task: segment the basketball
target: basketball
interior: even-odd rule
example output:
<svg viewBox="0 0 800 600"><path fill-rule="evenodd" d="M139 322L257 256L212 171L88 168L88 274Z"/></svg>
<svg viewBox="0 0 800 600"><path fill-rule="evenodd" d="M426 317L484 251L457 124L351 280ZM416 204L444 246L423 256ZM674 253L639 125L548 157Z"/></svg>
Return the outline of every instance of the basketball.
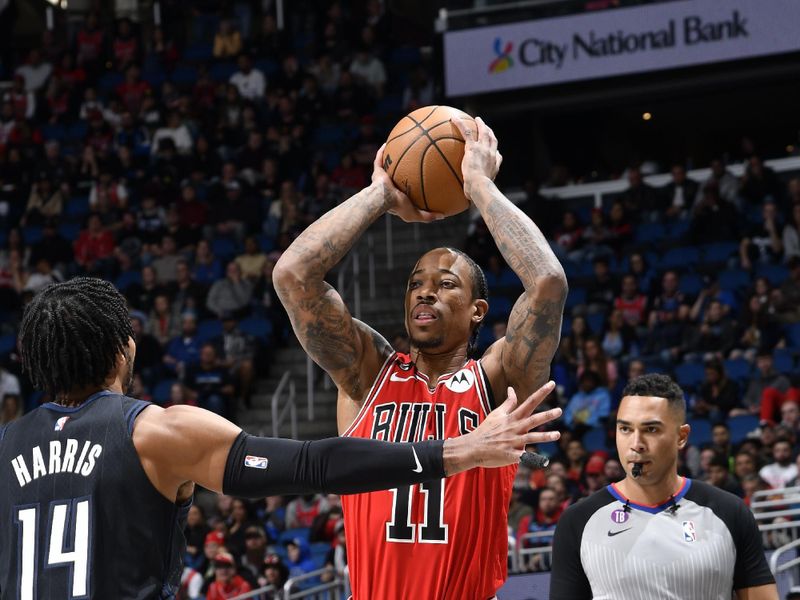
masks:
<svg viewBox="0 0 800 600"><path fill-rule="evenodd" d="M461 134L450 119L463 118L473 119L464 112L448 106L428 106L416 110L401 119L389 135L383 156L383 166L397 187L407 195L418 208L442 213L448 217L468 209L470 203L464 194L461 166L464 155L465 143Z"/></svg>

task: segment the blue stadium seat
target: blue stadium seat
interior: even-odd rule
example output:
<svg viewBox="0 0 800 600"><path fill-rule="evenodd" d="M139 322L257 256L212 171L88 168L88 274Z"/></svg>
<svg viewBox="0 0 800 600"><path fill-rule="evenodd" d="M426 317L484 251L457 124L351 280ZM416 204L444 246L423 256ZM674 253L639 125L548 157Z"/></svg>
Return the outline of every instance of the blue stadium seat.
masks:
<svg viewBox="0 0 800 600"><path fill-rule="evenodd" d="M498 284L503 287L510 288L522 288L522 284L519 278L513 270L509 268L505 268L501 273Z"/></svg>
<svg viewBox="0 0 800 600"><path fill-rule="evenodd" d="M213 319L201 321L197 326L197 332L196 334L199 342L204 343L212 340L222 335L223 330L222 327L222 323L218 320Z"/></svg>
<svg viewBox="0 0 800 600"><path fill-rule="evenodd" d="M727 423L730 431L731 443L736 444L741 443L747 436L752 431L759 427L759 416L755 415L738 415L740 416L729 417Z"/></svg>
<svg viewBox="0 0 800 600"><path fill-rule="evenodd" d="M77 223L62 223L58 228L58 232L65 240L69 241L73 241L77 240L80 234L81 229L81 225Z"/></svg>
<svg viewBox="0 0 800 600"><path fill-rule="evenodd" d="M212 80L216 82L227 82L233 74L237 72L238 69L236 64L232 62L220 62L213 64L209 70L209 74Z"/></svg>
<svg viewBox="0 0 800 600"><path fill-rule="evenodd" d="M585 304L587 294L584 288L570 286L565 305L565 311L569 312L577 306Z"/></svg>
<svg viewBox="0 0 800 600"><path fill-rule="evenodd" d="M773 355L774 367L776 371L783 373L791 373L794 369L794 354L789 348L779 348L774 351Z"/></svg>
<svg viewBox="0 0 800 600"><path fill-rule="evenodd" d="M70 198L68 201L65 208L65 215L70 218L78 220L82 220L90 211L89 199L88 196L79 196Z"/></svg>
<svg viewBox="0 0 800 600"><path fill-rule="evenodd" d="M288 541L298 538L306 543L308 543L310 532L310 528L295 528L284 530L281 534L280 541L282 544Z"/></svg>
<svg viewBox="0 0 800 600"><path fill-rule="evenodd" d="M565 314L562 318L561 336L569 335L571 331L572 321L572 317Z"/></svg>
<svg viewBox="0 0 800 600"><path fill-rule="evenodd" d="M267 58L262 58L255 61L254 66L261 71L267 79L276 75L277 75L280 70L280 66L278 62L273 59Z"/></svg>
<svg viewBox="0 0 800 600"><path fill-rule="evenodd" d="M687 219L680 219L682 220L671 221L666 228L666 235L667 239L676 240L683 238L688 233L690 226L690 221Z"/></svg>
<svg viewBox="0 0 800 600"><path fill-rule="evenodd" d="M212 253L223 261L229 260L235 256L238 250L236 243L233 239L225 237L215 237L211 243Z"/></svg>
<svg viewBox="0 0 800 600"><path fill-rule="evenodd" d="M113 71L109 71L100 77L98 84L98 90L103 94L107 94L111 92L124 81L124 77L122 73Z"/></svg>
<svg viewBox="0 0 800 600"><path fill-rule="evenodd" d="M243 320L239 323L239 327L242 332L250 335L264 342L267 342L272 332L272 323L266 319L257 317L250 317Z"/></svg>
<svg viewBox="0 0 800 600"><path fill-rule="evenodd" d="M711 423L708 419L696 418L687 421L691 428L689 439L690 443L695 446L701 446L711 442Z"/></svg>
<svg viewBox="0 0 800 600"><path fill-rule="evenodd" d="M259 246L262 252L268 253L275 249L275 241L272 237L265 234L261 234L258 236Z"/></svg>
<svg viewBox="0 0 800 600"><path fill-rule="evenodd" d="M634 238L637 243L650 243L657 242L664 239L666 232L664 226L659 223L643 223L636 227Z"/></svg>
<svg viewBox="0 0 800 600"><path fill-rule="evenodd" d="M310 550L311 558L317 569L324 568L325 560L332 547L328 542L315 542L310 545Z"/></svg>
<svg viewBox="0 0 800 600"><path fill-rule="evenodd" d="M196 43L189 46L183 51L183 58L185 61L198 62L202 62L210 60L213 56L213 48L211 44L202 42L200 43Z"/></svg>
<svg viewBox="0 0 800 600"><path fill-rule="evenodd" d="M703 280L701 276L695 273L687 273L680 276L679 289L683 294L690 296L697 296L703 288Z"/></svg>
<svg viewBox="0 0 800 600"><path fill-rule="evenodd" d="M746 271L739 269L731 269L720 272L718 280L721 288L727 290L735 291L747 288L751 283L750 276Z"/></svg>
<svg viewBox="0 0 800 600"><path fill-rule="evenodd" d="M762 263L757 263L756 266L755 273L756 277L764 277L774 286L779 286L788 279L789 271L787 267L783 265Z"/></svg>
<svg viewBox="0 0 800 600"><path fill-rule="evenodd" d="M16 346L16 336L13 334L9 334L0 336L0 357L3 357L13 352Z"/></svg>
<svg viewBox="0 0 800 600"><path fill-rule="evenodd" d="M115 281L115 285L120 292L124 292L132 285L137 284L141 284L142 280L141 272L136 270L132 271L127 271L120 274Z"/></svg>
<svg viewBox="0 0 800 600"><path fill-rule="evenodd" d="M22 229L22 235L24 240L27 245L32 245L38 243L42 238L42 228L38 226L28 226Z"/></svg>
<svg viewBox="0 0 800 600"><path fill-rule="evenodd" d="M48 141L53 140L60 142L67 138L67 129L64 125L58 124L51 124L49 123L42 126L41 130L43 138Z"/></svg>
<svg viewBox="0 0 800 600"><path fill-rule="evenodd" d="M157 404L164 405L170 400L172 385L177 381L173 379L159 381L152 393L153 399Z"/></svg>
<svg viewBox="0 0 800 600"><path fill-rule="evenodd" d="M596 427L589 430L583 435L582 442L586 450L590 453L599 450L607 450L606 439L606 431L601 427Z"/></svg>
<svg viewBox="0 0 800 600"><path fill-rule="evenodd" d="M724 264L730 257L737 255L739 246L733 242L719 242L705 245L701 247L702 261L705 264Z"/></svg>
<svg viewBox="0 0 800 600"><path fill-rule="evenodd" d="M703 364L699 363L684 363L679 365L675 369L675 375L677 383L683 387L693 389L699 385L705 378L705 370Z"/></svg>
<svg viewBox="0 0 800 600"><path fill-rule="evenodd" d="M489 326L482 326L478 333L477 343L477 347L479 351L483 351L489 347L495 341L494 336L493 329Z"/></svg>
<svg viewBox="0 0 800 600"><path fill-rule="evenodd" d="M375 110L377 115L382 116L395 114L401 112L403 107L402 96L400 93L389 93L379 100Z"/></svg>
<svg viewBox="0 0 800 600"><path fill-rule="evenodd" d="M586 314L586 319L587 325L591 332L597 336L601 335L604 331L606 321L606 317L605 313L592 313L587 315Z"/></svg>
<svg viewBox="0 0 800 600"><path fill-rule="evenodd" d="M672 269L683 271L690 270L698 263L700 256L698 249L694 247L681 247L679 248L673 248L667 251L659 262L658 267L663 270Z"/></svg>
<svg viewBox="0 0 800 600"><path fill-rule="evenodd" d="M415 46L401 46L393 49L389 52L388 61L390 65L399 65L406 66L419 64L421 61L420 49Z"/></svg>
<svg viewBox="0 0 800 600"><path fill-rule="evenodd" d="M142 72L142 79L148 83L153 87L160 87L166 80L167 76L164 70L157 64L145 66Z"/></svg>
<svg viewBox="0 0 800 600"><path fill-rule="evenodd" d="M170 78L173 83L177 85L188 85L193 84L197 81L198 73L194 67L185 65L182 65L175 68Z"/></svg>
<svg viewBox="0 0 800 600"><path fill-rule="evenodd" d="M785 327L784 332L786 339L788 347L795 349L800 349L800 323L793 323L795 324L790 324Z"/></svg>
<svg viewBox="0 0 800 600"><path fill-rule="evenodd" d="M86 136L88 132L88 126L87 122L83 121L78 121L69 126L68 133L68 139L71 141L82 141Z"/></svg>
<svg viewBox="0 0 800 600"><path fill-rule="evenodd" d="M741 384L749 378L752 368L751 363L744 359L725 360L723 364L728 377L737 381Z"/></svg>
<svg viewBox="0 0 800 600"><path fill-rule="evenodd" d="M513 307L512 301L508 298L504 296L494 296L489 298L489 305L490 309L489 316L493 321L506 320L510 314Z"/></svg>

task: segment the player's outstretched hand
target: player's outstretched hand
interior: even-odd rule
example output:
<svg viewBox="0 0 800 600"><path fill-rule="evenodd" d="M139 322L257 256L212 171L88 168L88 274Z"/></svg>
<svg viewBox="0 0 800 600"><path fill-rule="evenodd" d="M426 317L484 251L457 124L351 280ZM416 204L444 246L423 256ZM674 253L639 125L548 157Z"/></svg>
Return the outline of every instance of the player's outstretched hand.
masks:
<svg viewBox="0 0 800 600"><path fill-rule="evenodd" d="M485 467L499 467L518 463L526 445L554 441L560 438L560 432L532 432L532 430L560 417L563 412L558 408L539 413L533 412L555 387L554 382L549 381L518 405L516 394L512 388L508 387L508 397L504 403L493 411L473 432L459 438L447 439L448 443L462 442L470 445L467 453L470 458L470 464L462 467L471 468L476 466ZM448 463L448 444L445 444L445 469L451 474Z"/></svg>
<svg viewBox="0 0 800 600"><path fill-rule="evenodd" d="M372 184L381 186L388 205L388 212L400 218L406 222L431 222L445 217L442 213L428 211L417 208L406 194L397 188L388 174L383 167L383 154L386 144L384 143L377 152L373 165Z"/></svg>
<svg viewBox="0 0 800 600"><path fill-rule="evenodd" d="M465 152L462 164L462 171L465 187L465 193L469 198L470 194L469 188L471 183L480 177L487 177L494 180L502 162L502 156L498 151L498 141L493 132L479 116L474 121L476 127L472 128L472 121L468 119L453 119L452 123L457 127L465 141Z"/></svg>

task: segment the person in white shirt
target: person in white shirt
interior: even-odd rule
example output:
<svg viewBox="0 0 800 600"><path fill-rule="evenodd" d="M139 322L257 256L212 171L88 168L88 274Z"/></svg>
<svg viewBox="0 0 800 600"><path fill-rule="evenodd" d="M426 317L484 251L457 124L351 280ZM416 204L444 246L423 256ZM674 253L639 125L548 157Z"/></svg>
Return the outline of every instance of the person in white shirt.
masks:
<svg viewBox="0 0 800 600"><path fill-rule="evenodd" d="M177 152L182 155L187 155L191 153L193 148L193 139L188 127L182 123L179 114L175 112L171 112L168 116L166 125L156 130L151 145L151 153L156 154L158 150L160 140L169 138L174 141Z"/></svg>
<svg viewBox="0 0 800 600"><path fill-rule="evenodd" d="M24 77L26 91L36 93L43 89L52 72L52 65L47 62L43 62L41 55L38 49L34 49L30 51L28 61L17 69L15 73Z"/></svg>
<svg viewBox="0 0 800 600"><path fill-rule="evenodd" d="M255 100L260 99L264 96L266 88L266 80L262 72L258 69L252 66L252 62L249 56L245 54L241 54L238 59L239 71L232 75L229 82L236 87L243 98L250 100Z"/></svg>
<svg viewBox="0 0 800 600"><path fill-rule="evenodd" d="M370 54L366 48L360 48L356 54L355 58L350 66L350 72L372 89L373 93L378 97L383 96L383 88L387 78L384 66L378 58Z"/></svg>
<svg viewBox="0 0 800 600"><path fill-rule="evenodd" d="M760 477L766 481L773 488L781 488L785 487L793 480L798 477L798 466L792 461L792 445L788 440L780 439L775 442L772 449L774 462L764 466L759 472Z"/></svg>

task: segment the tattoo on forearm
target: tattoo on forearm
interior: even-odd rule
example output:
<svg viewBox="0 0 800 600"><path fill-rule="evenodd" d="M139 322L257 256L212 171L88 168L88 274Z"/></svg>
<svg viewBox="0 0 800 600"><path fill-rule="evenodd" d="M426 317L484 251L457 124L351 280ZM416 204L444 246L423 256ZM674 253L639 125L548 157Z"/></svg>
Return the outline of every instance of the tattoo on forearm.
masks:
<svg viewBox="0 0 800 600"><path fill-rule="evenodd" d="M516 303L509 318L509 325L506 337L507 349L507 357L504 352L505 364L529 375L546 374L559 340L563 308L563 302L560 298L554 299L541 299L532 306L524 294Z"/></svg>

